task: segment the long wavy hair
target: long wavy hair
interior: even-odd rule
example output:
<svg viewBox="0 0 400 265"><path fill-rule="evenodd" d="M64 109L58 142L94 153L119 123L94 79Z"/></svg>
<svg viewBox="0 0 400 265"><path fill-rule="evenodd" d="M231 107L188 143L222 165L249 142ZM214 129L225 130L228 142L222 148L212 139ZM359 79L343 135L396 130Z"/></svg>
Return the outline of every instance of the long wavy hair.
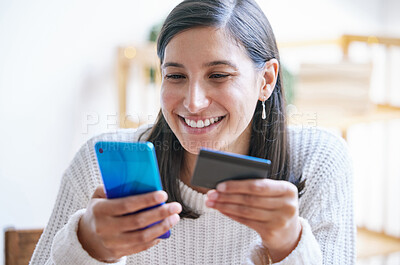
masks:
<svg viewBox="0 0 400 265"><path fill-rule="evenodd" d="M185 0L178 5L170 12L163 25L157 43L157 53L162 65L165 49L171 39L177 34L185 30L198 27L211 27L223 29L235 40L244 47L249 57L253 62L256 69L262 69L266 62L274 58L279 61L279 54L273 32L268 20L260 8L254 0ZM300 176L295 177L291 175L289 149L285 111L285 103L280 71L279 71L276 85L271 96L265 103L267 117L264 121L261 117L262 107L261 101L258 101L252 120L252 130L248 155L271 160L270 179L290 181L296 185L300 194L304 187L304 182L299 182ZM160 110L155 123L150 130L146 140L152 142L155 147L163 186L169 196L168 201L175 201L180 203L183 209L180 215L184 218L199 218L198 214L191 209L183 202L179 187L180 171L184 155L184 149L170 128ZM147 130L140 138L148 134Z"/></svg>

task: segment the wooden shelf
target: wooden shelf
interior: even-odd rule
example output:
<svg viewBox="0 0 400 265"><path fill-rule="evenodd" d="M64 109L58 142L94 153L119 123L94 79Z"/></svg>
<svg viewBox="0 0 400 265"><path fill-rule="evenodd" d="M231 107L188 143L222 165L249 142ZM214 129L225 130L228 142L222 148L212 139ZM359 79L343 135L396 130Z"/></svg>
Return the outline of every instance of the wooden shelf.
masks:
<svg viewBox="0 0 400 265"><path fill-rule="evenodd" d="M389 236L382 233L373 232L368 230L364 228L358 228L357 233L357 258L360 259L368 258L374 256L387 255L393 253L400 252L400 239Z"/></svg>
<svg viewBox="0 0 400 265"><path fill-rule="evenodd" d="M356 113L341 114L341 115L327 109L323 110L319 109L314 109L308 108L305 110L299 107L299 113L301 114L289 116L289 123L296 125L302 124L303 125L312 125L312 123L315 119L315 125L325 127L331 127L339 129L342 133L342 137L346 138L349 127L356 124L378 122L383 121L387 121L391 120L400 119L400 107L391 106L383 105L375 105L371 110L365 113L358 114Z"/></svg>

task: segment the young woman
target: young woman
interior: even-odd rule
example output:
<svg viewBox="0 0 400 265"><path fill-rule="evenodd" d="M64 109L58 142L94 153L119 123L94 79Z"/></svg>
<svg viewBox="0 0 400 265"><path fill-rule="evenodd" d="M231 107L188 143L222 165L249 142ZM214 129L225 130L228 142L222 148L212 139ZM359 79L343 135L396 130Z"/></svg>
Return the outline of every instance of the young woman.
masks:
<svg viewBox="0 0 400 265"><path fill-rule="evenodd" d="M350 164L344 141L324 131L314 128L288 128L286 124L283 91L279 65L279 55L272 30L266 17L253 0L222 1L202 0L190 0L180 3L167 17L157 42L162 73L161 110L156 122L151 128L136 130L123 130L94 137L82 147L65 173L53 213L35 251L31 264L282 264L355 264L355 229L353 218ZM165 190L121 199L107 200L104 193L93 147L98 140L115 141L151 141L155 144L163 186ZM222 183L214 190L191 186L190 181L200 146L272 160L270 179L230 181ZM131 215L125 215L166 201L163 206ZM170 229L171 237L165 241L156 238ZM161 223L146 229L141 229L157 221Z"/></svg>

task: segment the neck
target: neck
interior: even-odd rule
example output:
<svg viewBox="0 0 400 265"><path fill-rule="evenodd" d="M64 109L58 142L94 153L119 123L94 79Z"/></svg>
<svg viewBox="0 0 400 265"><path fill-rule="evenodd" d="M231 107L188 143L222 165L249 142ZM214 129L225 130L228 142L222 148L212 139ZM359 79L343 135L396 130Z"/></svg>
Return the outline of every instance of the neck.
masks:
<svg viewBox="0 0 400 265"><path fill-rule="evenodd" d="M196 161L197 157L197 155L190 153L185 150L184 153L183 160L181 166L180 178L182 182L191 188L196 191L204 194L208 192L210 189L192 185L191 183L191 179L193 174Z"/></svg>

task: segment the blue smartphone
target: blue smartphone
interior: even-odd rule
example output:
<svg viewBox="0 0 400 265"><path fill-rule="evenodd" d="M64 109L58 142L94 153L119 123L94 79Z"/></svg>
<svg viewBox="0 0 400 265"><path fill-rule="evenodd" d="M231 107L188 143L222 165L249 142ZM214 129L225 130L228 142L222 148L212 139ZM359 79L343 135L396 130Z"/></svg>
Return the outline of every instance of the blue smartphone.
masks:
<svg viewBox="0 0 400 265"><path fill-rule="evenodd" d="M119 198L161 190L162 188L158 166L155 152L153 144L149 142L113 142L101 141L96 143L94 147L100 171L104 185L106 195L108 199ZM164 239L170 237L170 230L158 238ZM161 204L138 211L139 212L160 206ZM157 223L155 223L145 228L147 228Z"/></svg>

